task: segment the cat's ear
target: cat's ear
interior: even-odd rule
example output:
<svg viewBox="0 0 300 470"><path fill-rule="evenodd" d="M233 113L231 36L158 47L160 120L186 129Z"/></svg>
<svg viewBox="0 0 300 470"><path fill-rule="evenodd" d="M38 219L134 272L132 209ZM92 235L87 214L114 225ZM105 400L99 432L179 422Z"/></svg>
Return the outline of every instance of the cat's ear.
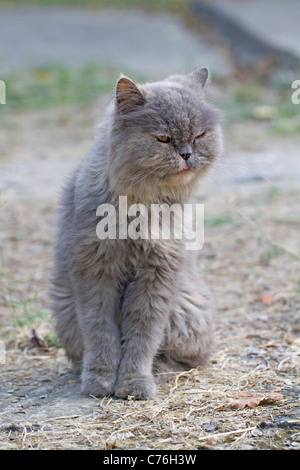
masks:
<svg viewBox="0 0 300 470"><path fill-rule="evenodd" d="M119 112L123 114L132 111L136 110L145 104L146 100L142 93L138 88L131 80L126 77L121 77L117 83L116 94L116 101Z"/></svg>
<svg viewBox="0 0 300 470"><path fill-rule="evenodd" d="M199 84L203 87L205 86L209 78L209 72L207 68L206 67L202 67L188 74L189 78L191 78L194 82Z"/></svg>

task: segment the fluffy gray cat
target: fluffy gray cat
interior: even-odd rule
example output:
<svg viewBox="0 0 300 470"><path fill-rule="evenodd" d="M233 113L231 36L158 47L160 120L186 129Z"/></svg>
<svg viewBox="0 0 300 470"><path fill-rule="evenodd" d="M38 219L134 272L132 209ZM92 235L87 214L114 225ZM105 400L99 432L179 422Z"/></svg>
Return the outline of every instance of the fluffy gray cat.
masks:
<svg viewBox="0 0 300 470"><path fill-rule="evenodd" d="M81 370L82 392L96 396L114 395L125 398L132 395L139 399L149 399L156 394L158 372L183 370L205 364L211 352L213 319L210 304L210 296L198 273L197 251L185 250L184 241L171 236L169 240L137 238L108 238L100 240L95 231L100 218L96 214L99 204L112 204L118 212L120 196L126 196L129 204L139 203L148 207L152 204L186 204L208 169L222 151L222 138L218 112L206 102L203 89L209 74L205 67L185 75L173 75L162 81L138 85L124 76L117 82L116 95L108 107L105 118L94 144L68 182L62 194L58 224L58 237L54 261L51 295L57 334L68 356Z"/></svg>

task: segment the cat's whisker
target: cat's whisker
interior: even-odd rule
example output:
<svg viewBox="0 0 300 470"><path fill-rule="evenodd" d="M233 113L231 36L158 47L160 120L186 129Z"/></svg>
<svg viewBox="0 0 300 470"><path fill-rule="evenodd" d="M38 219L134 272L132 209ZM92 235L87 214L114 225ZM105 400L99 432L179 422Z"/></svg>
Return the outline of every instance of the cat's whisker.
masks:
<svg viewBox="0 0 300 470"><path fill-rule="evenodd" d="M236 174L233 169L219 166L215 164L210 174L211 175L215 172L228 176L236 176Z"/></svg>
<svg viewBox="0 0 300 470"><path fill-rule="evenodd" d="M215 162L213 171L217 171L220 173L237 178L241 175L238 173L242 171L247 173L246 177L249 176L249 178L256 178L258 179L267 181L266 177L249 166L241 164L236 164L232 162L224 160L220 160Z"/></svg>
<svg viewBox="0 0 300 470"><path fill-rule="evenodd" d="M227 166L234 169L238 169L248 171L253 171L253 169L252 167L245 164L238 163L231 161L233 160L222 159L224 158L217 160L216 160L215 164L218 165L222 165Z"/></svg>

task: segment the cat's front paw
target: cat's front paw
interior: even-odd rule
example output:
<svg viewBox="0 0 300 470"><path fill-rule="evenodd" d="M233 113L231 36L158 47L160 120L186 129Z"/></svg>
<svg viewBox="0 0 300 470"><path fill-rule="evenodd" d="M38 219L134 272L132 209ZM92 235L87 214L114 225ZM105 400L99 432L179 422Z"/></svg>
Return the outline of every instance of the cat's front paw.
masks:
<svg viewBox="0 0 300 470"><path fill-rule="evenodd" d="M154 381L153 377L149 376L139 376L133 377L126 378L119 380L116 386L115 396L121 398L128 398L128 396L132 396L138 399L143 400L147 400L151 398L156 394L157 390L157 386Z"/></svg>
<svg viewBox="0 0 300 470"><path fill-rule="evenodd" d="M111 374L98 372L94 371L83 371L81 378L82 384L81 388L82 392L87 395L100 396L106 396L113 395L114 393L116 379L115 374Z"/></svg>

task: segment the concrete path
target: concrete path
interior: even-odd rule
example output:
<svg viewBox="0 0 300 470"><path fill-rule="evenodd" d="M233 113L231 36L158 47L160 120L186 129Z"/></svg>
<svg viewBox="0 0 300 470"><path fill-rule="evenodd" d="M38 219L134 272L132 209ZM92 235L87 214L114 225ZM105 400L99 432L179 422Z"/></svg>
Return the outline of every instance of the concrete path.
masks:
<svg viewBox="0 0 300 470"><path fill-rule="evenodd" d="M70 66L80 66L90 63L96 63L128 71L151 78L159 78L174 72L186 71L201 65L207 65L214 74L223 76L232 73L232 63L225 50L210 42L205 35L196 34L174 15L167 13L152 14L139 10L125 10L47 7L29 7L7 8L1 7L0 47L0 75L11 69L19 69L23 67L37 67L52 63L60 63ZM225 29L231 36L229 46L234 45L242 40L240 32L249 33L255 43L255 50L264 49L264 44L283 50L300 58L300 4L299 0L212 0L208 2L203 0L189 0L196 19L205 23L207 19L206 13L215 12L216 16L209 19L218 23L225 38L224 27L227 18L230 22ZM235 33L233 24L238 25ZM237 44L241 48L245 44Z"/></svg>
<svg viewBox="0 0 300 470"><path fill-rule="evenodd" d="M206 64L214 74L225 75L231 73L231 64L219 49L189 30L185 24L172 14L152 14L137 10L92 10L81 8L59 8L23 7L13 9L1 9L0 48L0 74L6 70L32 66L36 67L51 63L59 63L69 66L81 66L91 63L115 67L123 72L132 71L137 74L156 79L175 72L188 71Z"/></svg>
<svg viewBox="0 0 300 470"><path fill-rule="evenodd" d="M205 36L197 35L175 16L168 14L149 14L140 10L122 11L55 8L20 7L0 9L1 24L0 33L0 80L2 71L32 66L37 67L54 62L76 67L92 62L112 66L125 73L132 70L137 76L144 75L150 79L157 79L172 73L189 70L205 64L211 69L212 74L229 75L232 70L232 64L223 50L209 42ZM38 118L30 125L19 123L24 131L14 144L11 152L1 159L0 186L3 197L17 199L33 199L56 195L62 182L92 142L92 135L69 140L65 135L53 148L53 133L48 129L44 129ZM231 163L230 173L217 171L207 186L214 188L227 188L242 182L266 180L276 184L284 180L299 181L300 175L299 144L297 139L290 142L290 147L287 152L285 140L273 143L271 139L254 152L247 147L247 138L245 138L245 148L241 147L224 155ZM270 9L270 0L229 1L212 0L209 4L237 18L242 18L247 27L256 24L256 30L263 30L264 20L272 43L277 39L276 29L282 16L281 31L297 34L297 28L284 26L295 23L298 1L286 0L284 4L294 5L294 9L288 7L285 16L278 5L282 2L274 0ZM101 119L102 102L91 117L98 123ZM259 13L253 6L260 6Z"/></svg>
<svg viewBox="0 0 300 470"><path fill-rule="evenodd" d="M262 39L268 43L279 48L293 53L300 58L300 27L299 23L300 17L300 4L299 0L228 0L210 0L209 4L221 12L227 15L257 37Z"/></svg>

